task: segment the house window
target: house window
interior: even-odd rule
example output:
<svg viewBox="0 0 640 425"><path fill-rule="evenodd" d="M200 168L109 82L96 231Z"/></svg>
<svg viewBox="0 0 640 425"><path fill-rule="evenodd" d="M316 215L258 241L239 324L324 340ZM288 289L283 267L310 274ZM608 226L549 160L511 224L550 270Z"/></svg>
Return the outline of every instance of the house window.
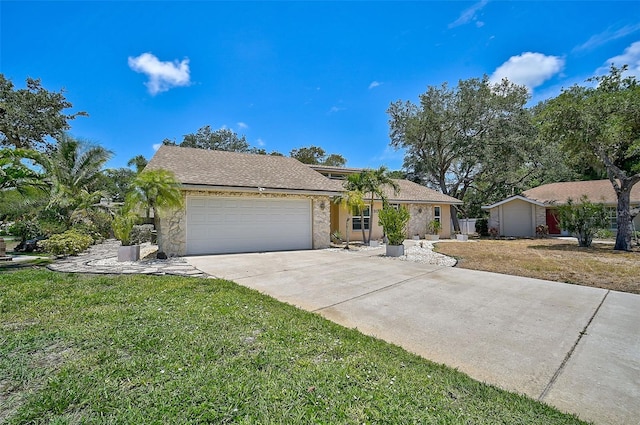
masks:
<svg viewBox="0 0 640 425"><path fill-rule="evenodd" d="M609 225L610 230L617 230L617 210L615 207L611 207L610 209L609 207L609 215L610 227Z"/></svg>
<svg viewBox="0 0 640 425"><path fill-rule="evenodd" d="M362 219L360 213L355 214L352 220L352 231L361 230L369 230L370 222L370 207L368 206L363 209L362 215Z"/></svg>
<svg viewBox="0 0 640 425"><path fill-rule="evenodd" d="M344 174L337 174L327 173L326 175L329 179L340 180L344 180L346 179L346 175Z"/></svg>
<svg viewBox="0 0 640 425"><path fill-rule="evenodd" d="M399 211L400 207L400 204L394 203L389 204L390 207L398 211Z"/></svg>
<svg viewBox="0 0 640 425"><path fill-rule="evenodd" d="M441 223L441 207L439 206L434 206L434 213L433 220L438 222Z"/></svg>

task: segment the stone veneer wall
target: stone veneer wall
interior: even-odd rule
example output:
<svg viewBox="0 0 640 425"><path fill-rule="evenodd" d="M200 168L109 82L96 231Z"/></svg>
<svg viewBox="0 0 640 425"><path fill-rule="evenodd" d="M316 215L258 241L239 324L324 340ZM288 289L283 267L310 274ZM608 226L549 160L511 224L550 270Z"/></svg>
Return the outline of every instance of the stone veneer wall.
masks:
<svg viewBox="0 0 640 425"><path fill-rule="evenodd" d="M408 237L410 238L417 234L422 238L425 236L427 223L432 215L432 207L424 204L408 204L407 206L409 210L410 215L410 219L408 223Z"/></svg>
<svg viewBox="0 0 640 425"><path fill-rule="evenodd" d="M315 250L330 247L330 196L279 194L275 193L261 194L250 192L197 191L193 190L183 191L183 198L186 208L186 196L248 197L285 198L312 199L312 246ZM158 232L158 249L170 256L181 256L186 254L186 209L168 211L161 214Z"/></svg>
<svg viewBox="0 0 640 425"><path fill-rule="evenodd" d="M312 202L312 221L313 243L313 249L322 249L330 247L330 218L331 200L329 196L311 196Z"/></svg>
<svg viewBox="0 0 640 425"><path fill-rule="evenodd" d="M183 256L186 252L186 208L169 211L163 211L160 216L159 230L157 228L157 235L158 251L163 252L169 256ZM186 200L183 195L183 199L186 207Z"/></svg>

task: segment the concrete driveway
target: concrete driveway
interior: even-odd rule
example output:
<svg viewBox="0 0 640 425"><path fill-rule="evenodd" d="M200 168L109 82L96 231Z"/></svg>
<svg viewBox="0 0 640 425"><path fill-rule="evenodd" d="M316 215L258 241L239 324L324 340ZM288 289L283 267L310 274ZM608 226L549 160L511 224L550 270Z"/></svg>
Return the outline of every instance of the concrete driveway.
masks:
<svg viewBox="0 0 640 425"><path fill-rule="evenodd" d="M599 424L636 424L640 414L640 296L598 289L491 273L406 262L381 257L382 249L358 252L328 250L187 257L189 263L210 275L228 279L309 311L315 312L337 323L401 346L430 360L457 368L474 378L514 392L522 393Z"/></svg>

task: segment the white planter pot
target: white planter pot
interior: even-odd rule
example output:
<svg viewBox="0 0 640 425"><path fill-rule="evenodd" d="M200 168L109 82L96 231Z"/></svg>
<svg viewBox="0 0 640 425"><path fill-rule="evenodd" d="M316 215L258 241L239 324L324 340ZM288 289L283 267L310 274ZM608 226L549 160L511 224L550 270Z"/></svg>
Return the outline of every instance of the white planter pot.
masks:
<svg viewBox="0 0 640 425"><path fill-rule="evenodd" d="M132 245L130 246L122 246L118 247L118 262L127 262L138 261L140 258L140 245Z"/></svg>
<svg viewBox="0 0 640 425"><path fill-rule="evenodd" d="M380 245L379 241L375 240L376 241L373 240L369 241L369 246L372 247L379 247Z"/></svg>
<svg viewBox="0 0 640 425"><path fill-rule="evenodd" d="M426 234L425 236L425 240L436 241L440 240L439 239L439 235Z"/></svg>
<svg viewBox="0 0 640 425"><path fill-rule="evenodd" d="M468 241L468 235L466 234L457 234L456 237L457 240L460 241Z"/></svg>
<svg viewBox="0 0 640 425"><path fill-rule="evenodd" d="M404 255L404 245L388 245L387 243L386 248L386 256L393 257L398 257Z"/></svg>
<svg viewBox="0 0 640 425"><path fill-rule="evenodd" d="M414 240L420 240L420 236L419 235L415 235L411 238Z"/></svg>

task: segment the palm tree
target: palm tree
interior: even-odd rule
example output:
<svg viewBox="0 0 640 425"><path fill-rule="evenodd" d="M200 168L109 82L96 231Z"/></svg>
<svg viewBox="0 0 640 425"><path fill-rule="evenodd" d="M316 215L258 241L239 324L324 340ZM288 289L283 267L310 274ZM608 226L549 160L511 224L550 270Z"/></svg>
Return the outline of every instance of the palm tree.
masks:
<svg viewBox="0 0 640 425"><path fill-rule="evenodd" d="M351 190L344 193L334 198L334 203L339 204L343 206L347 209L348 215L346 222L346 244L345 249L349 249L349 237L350 231L349 226L349 222L354 214L360 214L366 205L364 201L363 193L359 191L355 190Z"/></svg>
<svg viewBox="0 0 640 425"><path fill-rule="evenodd" d="M376 196L382 200L384 205L386 198L384 192L384 186L390 186L394 191L394 193L398 193L399 189L398 185L393 179L389 177L387 168L382 166L376 170L365 170L359 173L349 175L345 184L346 190L355 190L370 195L369 204L371 217L372 217L374 201ZM368 244L371 238L372 232L372 223L370 218L368 238L365 236L363 208L360 211L362 232L363 238L363 243Z"/></svg>
<svg viewBox="0 0 640 425"><path fill-rule="evenodd" d="M147 159L142 155L137 155L129 160L127 164L128 168L129 167L135 166L137 174L141 173L144 169L148 163Z"/></svg>
<svg viewBox="0 0 640 425"><path fill-rule="evenodd" d="M102 194L97 188L101 177L103 165L112 157L112 152L100 146L92 145L64 134L58 141L56 146L42 162L46 177L51 189L49 206L60 210L68 219L75 209L84 204L87 199L99 199Z"/></svg>
<svg viewBox="0 0 640 425"><path fill-rule="evenodd" d="M161 169L154 170L146 170L137 175L131 184L130 189L125 198L125 206L132 209L139 205L143 205L146 210L146 217L149 218L150 211L153 211L153 216L154 226L157 232L159 245L161 236L159 215L160 209L167 208L182 208L183 204L183 197L180 188L180 183L172 172Z"/></svg>

